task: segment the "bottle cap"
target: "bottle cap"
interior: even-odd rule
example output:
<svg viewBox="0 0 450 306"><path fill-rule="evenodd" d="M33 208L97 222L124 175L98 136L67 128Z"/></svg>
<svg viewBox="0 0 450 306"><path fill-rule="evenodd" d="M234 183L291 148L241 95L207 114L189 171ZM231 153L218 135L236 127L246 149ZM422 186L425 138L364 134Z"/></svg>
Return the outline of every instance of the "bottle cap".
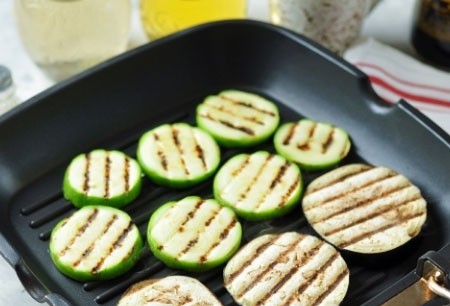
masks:
<svg viewBox="0 0 450 306"><path fill-rule="evenodd" d="M2 92L8 89L12 86L12 76L10 71L6 66L0 65L0 92Z"/></svg>

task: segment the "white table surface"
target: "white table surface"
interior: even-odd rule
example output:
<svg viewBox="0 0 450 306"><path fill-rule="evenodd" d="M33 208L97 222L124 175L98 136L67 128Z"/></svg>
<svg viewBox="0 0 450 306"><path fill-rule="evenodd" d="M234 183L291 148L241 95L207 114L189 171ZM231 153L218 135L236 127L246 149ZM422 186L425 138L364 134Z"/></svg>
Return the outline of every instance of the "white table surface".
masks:
<svg viewBox="0 0 450 306"><path fill-rule="evenodd" d="M22 46L14 25L13 0L0 0L0 64L6 65L11 69L17 89L17 95L22 102L54 84L54 82L47 78L30 60ZM370 36L410 54L414 54L409 41L410 24L412 19L412 9L416 0L382 0L366 20L362 30L362 36ZM18 279L14 270L0 255L0 306L25 305L42 305L31 298ZM134 7L132 21L132 30L130 36L130 48L140 45L148 41L142 31L138 13L138 0L132 0ZM249 14L250 18L262 20L267 20L268 14L265 0L251 0Z"/></svg>

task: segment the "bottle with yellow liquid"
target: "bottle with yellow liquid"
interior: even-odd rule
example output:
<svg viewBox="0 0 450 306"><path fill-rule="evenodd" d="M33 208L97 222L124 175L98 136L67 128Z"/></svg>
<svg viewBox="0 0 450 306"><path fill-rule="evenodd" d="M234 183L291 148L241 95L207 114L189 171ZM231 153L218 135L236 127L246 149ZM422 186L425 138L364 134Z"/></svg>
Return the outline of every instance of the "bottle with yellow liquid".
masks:
<svg viewBox="0 0 450 306"><path fill-rule="evenodd" d="M158 38L188 27L211 21L229 19L240 19L246 17L246 0L141 0L141 15L144 28L150 39Z"/></svg>

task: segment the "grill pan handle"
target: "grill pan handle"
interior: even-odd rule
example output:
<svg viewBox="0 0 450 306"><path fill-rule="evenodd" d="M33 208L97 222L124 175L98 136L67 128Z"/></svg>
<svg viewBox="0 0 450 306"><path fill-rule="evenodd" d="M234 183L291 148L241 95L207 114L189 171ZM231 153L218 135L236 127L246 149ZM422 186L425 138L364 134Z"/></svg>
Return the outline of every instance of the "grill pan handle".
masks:
<svg viewBox="0 0 450 306"><path fill-rule="evenodd" d="M35 276L30 271L26 264L8 242L4 236L0 232L0 254L14 269L20 281L32 298L41 303L46 303L53 306L71 306L68 302L58 294L50 293L46 290Z"/></svg>
<svg viewBox="0 0 450 306"><path fill-rule="evenodd" d="M388 288L362 306L407 306L417 305L436 306L449 305L450 299L450 268L450 244L448 244L439 251L429 251L418 259L417 265L415 270L409 273L392 286Z"/></svg>

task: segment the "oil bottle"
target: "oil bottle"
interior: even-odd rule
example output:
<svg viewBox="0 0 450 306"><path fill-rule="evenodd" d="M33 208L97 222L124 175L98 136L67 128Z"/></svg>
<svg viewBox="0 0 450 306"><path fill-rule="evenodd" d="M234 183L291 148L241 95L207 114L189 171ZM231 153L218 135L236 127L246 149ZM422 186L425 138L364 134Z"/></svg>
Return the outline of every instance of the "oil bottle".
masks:
<svg viewBox="0 0 450 306"><path fill-rule="evenodd" d="M416 20L413 31L412 38L412 43L418 54L431 63L444 68L450 68L450 0L420 0L418 3L418 8Z"/></svg>

